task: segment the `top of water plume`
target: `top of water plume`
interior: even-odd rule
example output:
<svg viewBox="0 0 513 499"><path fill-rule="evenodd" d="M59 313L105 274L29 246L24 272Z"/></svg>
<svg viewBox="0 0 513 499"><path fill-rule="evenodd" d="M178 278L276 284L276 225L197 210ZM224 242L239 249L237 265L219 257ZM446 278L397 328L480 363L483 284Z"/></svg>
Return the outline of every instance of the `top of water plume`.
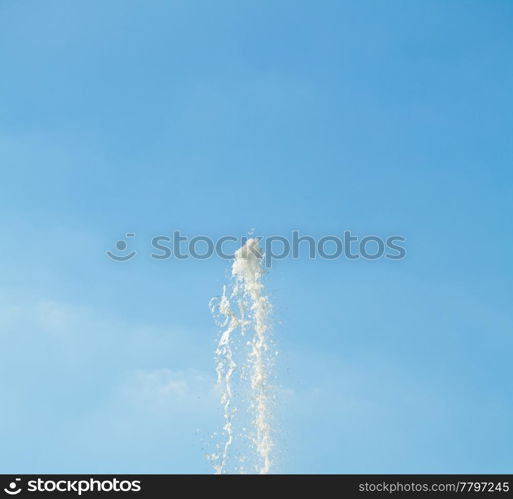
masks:
<svg viewBox="0 0 513 499"><path fill-rule="evenodd" d="M235 252L235 258L232 267L232 275L238 278L253 281L259 279L264 273L264 272L261 262L263 254L257 238L250 238L244 245Z"/></svg>

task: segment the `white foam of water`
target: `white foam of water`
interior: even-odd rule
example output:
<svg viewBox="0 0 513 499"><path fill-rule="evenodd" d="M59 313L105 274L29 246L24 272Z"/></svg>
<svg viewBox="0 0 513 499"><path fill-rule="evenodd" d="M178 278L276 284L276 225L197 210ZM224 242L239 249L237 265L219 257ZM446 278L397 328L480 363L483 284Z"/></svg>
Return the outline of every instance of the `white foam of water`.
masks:
<svg viewBox="0 0 513 499"><path fill-rule="evenodd" d="M262 278L265 272L262 266L262 253L256 238L252 238L236 252L232 270L231 292L228 294L225 286L220 300L211 300L211 309L213 313L222 317L221 326L223 328L216 351L216 368L218 383L221 389L221 402L224 413L224 443L219 454L212 457L212 462L216 473L220 474L226 472L230 448L234 441L234 419L237 412L237 406L241 401L233 389L233 376L238 371L249 371L250 405L252 429L251 435L256 453L256 470L260 473L269 473L271 466L271 452L273 447L270 406L269 380L270 362L269 316L270 304L264 293ZM233 350L234 341L250 333L248 356L242 359L240 367L236 363Z"/></svg>

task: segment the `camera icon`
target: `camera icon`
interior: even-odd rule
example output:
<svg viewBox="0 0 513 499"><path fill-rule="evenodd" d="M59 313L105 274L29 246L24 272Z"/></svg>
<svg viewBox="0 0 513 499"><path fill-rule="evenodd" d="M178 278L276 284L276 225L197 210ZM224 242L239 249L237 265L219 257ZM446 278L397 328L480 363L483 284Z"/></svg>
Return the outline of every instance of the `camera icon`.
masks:
<svg viewBox="0 0 513 499"><path fill-rule="evenodd" d="M22 491L22 489L18 488L18 484L17 482L21 481L21 478L15 478L14 480L10 482L7 488L4 488L4 492L8 494L9 495L16 495Z"/></svg>
<svg viewBox="0 0 513 499"><path fill-rule="evenodd" d="M127 239L135 237L135 233L125 233L125 239L118 240L115 245L116 249L116 254L110 250L106 251L107 256L116 261L126 261L130 259L138 253L135 251L127 252L128 246Z"/></svg>

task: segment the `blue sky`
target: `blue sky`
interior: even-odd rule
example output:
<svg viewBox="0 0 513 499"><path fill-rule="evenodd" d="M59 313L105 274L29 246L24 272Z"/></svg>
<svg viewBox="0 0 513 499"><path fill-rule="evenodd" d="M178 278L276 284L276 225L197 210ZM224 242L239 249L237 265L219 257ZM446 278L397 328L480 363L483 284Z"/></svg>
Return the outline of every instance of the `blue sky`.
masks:
<svg viewBox="0 0 513 499"><path fill-rule="evenodd" d="M0 1L0 220L3 228L0 249L0 391L4 402L0 417L0 471L8 473L77 472L211 472L204 446L221 421L213 386L216 330L207 305L224 284L230 263L219 259L154 261L147 257L148 238L156 234L244 235L253 227L258 235L288 234L295 229L318 236L350 230L357 234L406 235L408 255L404 261L284 260L276 262L266 280L274 308L274 333L279 349L276 472L510 472L513 466L512 263L513 67L511 59L513 5L506 1L260 1ZM127 232L136 232L137 257L125 263L111 262L104 254Z"/></svg>

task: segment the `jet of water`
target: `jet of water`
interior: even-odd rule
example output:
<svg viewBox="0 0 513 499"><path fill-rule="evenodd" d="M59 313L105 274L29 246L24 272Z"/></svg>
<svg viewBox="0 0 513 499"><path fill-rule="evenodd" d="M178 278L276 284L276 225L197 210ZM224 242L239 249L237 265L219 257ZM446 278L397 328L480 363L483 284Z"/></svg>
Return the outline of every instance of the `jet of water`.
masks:
<svg viewBox="0 0 513 499"><path fill-rule="evenodd" d="M263 474L269 473L271 466L271 453L273 446L271 421L270 370L271 349L269 320L270 302L264 294L264 286L262 280L265 272L262 266L262 252L256 238L252 238L236 251L233 263L230 292L225 285L221 299L212 299L210 304L213 315L221 317L220 324L222 331L216 350L216 373L221 392L221 402L224 414L224 422L223 426L224 442L219 453L213 457L212 462L216 473L221 474L226 472L230 449L234 441L234 421L238 406L244 402L234 390L233 377L238 369L240 378L244 379L244 373L248 373L250 394L251 432L252 448L255 454L256 471ZM249 334L248 352L242 359L239 366L235 360L234 349L236 342Z"/></svg>

